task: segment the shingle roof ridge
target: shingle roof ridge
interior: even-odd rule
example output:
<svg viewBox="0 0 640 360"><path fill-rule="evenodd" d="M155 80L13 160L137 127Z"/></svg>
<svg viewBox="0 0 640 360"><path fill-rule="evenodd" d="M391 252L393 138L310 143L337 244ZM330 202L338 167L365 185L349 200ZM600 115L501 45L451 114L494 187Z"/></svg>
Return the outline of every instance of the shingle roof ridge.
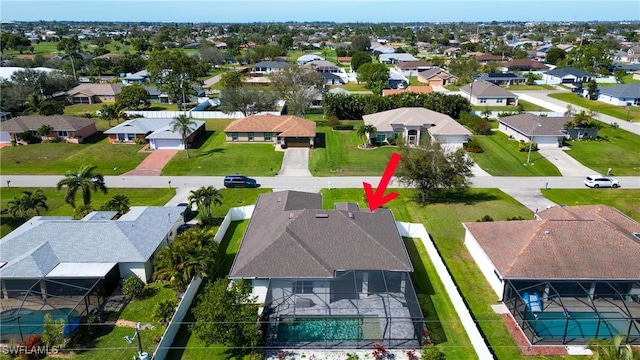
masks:
<svg viewBox="0 0 640 360"><path fill-rule="evenodd" d="M530 248L533 242L540 230L547 220L540 220L539 225L535 231L531 232L531 234L524 245L523 245L518 253L514 256L512 261L508 264L506 272L508 274L520 259L522 254L528 249ZM517 220L512 223L531 223L531 220Z"/></svg>
<svg viewBox="0 0 640 360"><path fill-rule="evenodd" d="M292 240L293 240L308 254L320 265L329 273L333 272L331 271L332 267L326 263L314 252L307 246L305 242L300 239L290 228L292 227L286 226L283 234L290 236ZM305 209L300 213L307 211L312 209ZM295 218L298 219L298 217Z"/></svg>

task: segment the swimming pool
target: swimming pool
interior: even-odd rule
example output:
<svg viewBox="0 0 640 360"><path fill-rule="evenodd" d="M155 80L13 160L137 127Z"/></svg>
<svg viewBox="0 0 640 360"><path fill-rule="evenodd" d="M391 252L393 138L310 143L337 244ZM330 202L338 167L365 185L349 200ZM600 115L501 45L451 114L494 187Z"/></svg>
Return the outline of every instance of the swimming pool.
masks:
<svg viewBox="0 0 640 360"><path fill-rule="evenodd" d="M329 341L359 341L363 339L363 332L362 328L363 322L363 318L359 317L281 317L277 329L277 336L278 340L288 342L306 342Z"/></svg>
<svg viewBox="0 0 640 360"><path fill-rule="evenodd" d="M624 318L621 314L614 312L605 312L600 314L592 312L571 312L568 320L564 312L545 312L537 313L535 316L527 311L526 319L531 327L539 337L553 339L564 339L566 329L566 338L590 339L595 337L602 338L610 338L617 334L627 334L631 320ZM640 335L637 328L633 327L630 335Z"/></svg>
<svg viewBox="0 0 640 360"><path fill-rule="evenodd" d="M64 331L65 335L75 330L79 325L80 320L78 312L69 308L60 308L62 309L48 310L14 309L5 311L0 314L0 326L4 334L22 334L24 337L32 334L42 334L42 326L44 322L44 318L46 314L51 314L53 320L61 319L67 323Z"/></svg>

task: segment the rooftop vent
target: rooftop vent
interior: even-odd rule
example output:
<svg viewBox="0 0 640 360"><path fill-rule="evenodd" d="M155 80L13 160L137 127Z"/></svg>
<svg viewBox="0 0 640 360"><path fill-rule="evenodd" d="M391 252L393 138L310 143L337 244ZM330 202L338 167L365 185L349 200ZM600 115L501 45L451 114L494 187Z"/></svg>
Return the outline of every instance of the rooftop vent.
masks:
<svg viewBox="0 0 640 360"><path fill-rule="evenodd" d="M634 231L633 236L640 240L640 234L639 232L635 232Z"/></svg>
<svg viewBox="0 0 640 360"><path fill-rule="evenodd" d="M548 230L544 230L543 233L545 235L549 235L550 233L550 231Z"/></svg>
<svg viewBox="0 0 640 360"><path fill-rule="evenodd" d="M354 214L352 212L348 212L348 217L352 219L354 219Z"/></svg>
<svg viewBox="0 0 640 360"><path fill-rule="evenodd" d="M289 219L293 219L294 217L294 213L290 213L289 215Z"/></svg>
<svg viewBox="0 0 640 360"><path fill-rule="evenodd" d="M327 213L317 213L316 215L315 213L315 218L328 218L329 216L329 214Z"/></svg>
<svg viewBox="0 0 640 360"><path fill-rule="evenodd" d="M278 197L277 200L278 203L280 203L282 199L280 198L282 197Z"/></svg>

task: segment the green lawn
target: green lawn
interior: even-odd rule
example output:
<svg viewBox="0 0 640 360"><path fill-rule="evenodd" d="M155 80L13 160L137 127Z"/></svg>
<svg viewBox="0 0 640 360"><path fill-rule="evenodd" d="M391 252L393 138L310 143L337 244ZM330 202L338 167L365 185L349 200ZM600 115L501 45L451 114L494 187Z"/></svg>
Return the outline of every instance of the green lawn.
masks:
<svg viewBox="0 0 640 360"><path fill-rule="evenodd" d="M624 121L628 119L626 106L617 106L594 100L589 100L583 97L579 97L574 93L554 93L547 96L549 96L587 109L591 109L600 113L615 117ZM636 106L631 106L629 109L629 117L635 121L640 121L640 107Z"/></svg>
<svg viewBox="0 0 640 360"><path fill-rule="evenodd" d="M600 173L607 173L608 168L613 168L613 175L624 176L635 176L640 175L640 158L639 154L640 144L640 136L621 129L613 130L608 124L602 124L603 128L597 133L601 137L607 137L610 141L569 141L570 149L567 153L584 165Z"/></svg>
<svg viewBox="0 0 640 360"><path fill-rule="evenodd" d="M638 207L638 199L640 199L640 190L636 189L624 189L624 183L622 183L623 188L617 189L554 189L542 190L542 194L547 198L557 204L563 204L571 206L578 205L600 204L607 205L614 207L626 214L635 220L640 222L640 207Z"/></svg>
<svg viewBox="0 0 640 360"><path fill-rule="evenodd" d="M11 174L22 175L32 174L45 175L63 175L66 171L77 168L83 164L97 165L97 173L104 175L119 175L134 169L149 154L139 152L143 145L129 144L110 144L106 136L99 133L85 139L84 144L56 143L48 143L32 144L24 146L5 147L0 150L1 157L0 162L3 175Z"/></svg>
<svg viewBox="0 0 640 360"><path fill-rule="evenodd" d="M150 284L145 287L146 296L141 299L131 300L121 312L118 317L119 319L145 323L155 323L154 315L158 303L165 300L169 300L173 299L178 300L175 290L170 287L169 284L156 282Z"/></svg>
<svg viewBox="0 0 640 360"><path fill-rule="evenodd" d="M514 85L506 86L505 89L509 91L519 91L540 90L553 90L553 86L544 84L542 85Z"/></svg>
<svg viewBox="0 0 640 360"><path fill-rule="evenodd" d="M129 359L138 353L137 343L130 344L124 340L124 336L134 337L135 331L133 328L123 327L118 327L105 325L100 328L94 346L88 351L75 351L76 355L71 359L90 360L119 359ZM156 340L160 338L164 331L163 327L158 326L152 330L140 330L143 351L153 354L156 346ZM56 359L60 357L49 357L47 358Z"/></svg>
<svg viewBox="0 0 640 360"><path fill-rule="evenodd" d="M497 303L497 296L488 284L463 244L464 232L461 222L473 222L488 214L497 221L516 216L521 216L526 219L533 219L532 212L498 189L473 189L463 196L450 194L441 201L423 205L415 203L412 199L415 193L407 189L398 189L401 196L388 204L396 220L423 223L437 247L480 328L498 359L510 360L517 359L528 359L535 360L547 358L523 356L498 315L493 312L490 305ZM433 290L427 290L433 302L433 306L444 330L446 340L438 345L448 358L455 359L474 358L473 350L456 315L451 313L451 305L446 294L439 293L438 282L434 275L429 277ZM362 189L334 189L323 191L325 208L337 201L359 202L362 207ZM428 257L418 249L428 274L435 274L428 264ZM423 274L415 285L422 295L427 282L422 280ZM413 266L420 272L420 264ZM569 359L580 359L576 357L565 357ZM413 251L409 245L408 250Z"/></svg>
<svg viewBox="0 0 640 360"><path fill-rule="evenodd" d="M332 88L341 88L348 91L356 91L371 92L371 90L367 88L365 84L360 84L352 82L342 85L333 85L329 87Z"/></svg>
<svg viewBox="0 0 640 360"><path fill-rule="evenodd" d="M472 105L472 109L478 111L482 111L487 109L491 111L508 112L516 112L520 110L517 106L486 106ZM551 111L548 109L529 102L523 100L519 100L518 103L522 105L524 111Z"/></svg>
<svg viewBox="0 0 640 360"><path fill-rule="evenodd" d="M273 190L266 188L249 189L241 188L236 188L230 189L226 188L218 189L222 195L222 206L216 206L211 209L213 217L222 218L226 215L229 209L233 207L240 207L255 204L259 195L263 193L271 192Z"/></svg>
<svg viewBox="0 0 640 360"><path fill-rule="evenodd" d="M311 151L309 165L309 169L314 176L342 176L365 175L380 175L384 170L392 153L398 151L398 147L387 146L366 150L358 149L357 146L363 143L362 138L357 136L356 131L334 131L330 127L322 126L317 126L317 136L320 140L320 146Z"/></svg>
<svg viewBox="0 0 640 360"><path fill-rule="evenodd" d="M633 79L633 74L628 74L624 76L624 82L625 84L632 83L636 83L640 82L640 80ZM621 84L619 83L614 83L616 82L612 83L599 83L598 85L599 87L603 87L616 86Z"/></svg>
<svg viewBox="0 0 640 360"><path fill-rule="evenodd" d="M162 169L162 175L184 175L201 176L224 175L238 173L253 176L274 176L281 168L284 152L276 151L272 143L227 143L223 129L233 120L211 119L206 121L206 134L189 150L191 158L187 159L185 151L181 151Z"/></svg>
<svg viewBox="0 0 640 360"><path fill-rule="evenodd" d="M518 152L518 142L514 140L509 140L506 134L499 132L495 132L488 136L473 136L479 142L484 152L482 153L469 153L473 160L484 170L494 176L560 176L561 174L555 166L535 150L531 152L531 164L526 166L527 160L528 152Z"/></svg>
<svg viewBox="0 0 640 360"><path fill-rule="evenodd" d="M172 198L175 194L175 189L131 188L111 188L106 195L101 193L94 193L92 196L92 204L96 209L116 195L125 195L129 198L131 206L162 206ZM47 198L46 203L50 210L41 212L41 216L73 216L73 208L64 202L64 188L59 191L54 188L41 188ZM16 195L20 195L24 190L35 191L37 188L3 187L0 193L0 207L3 211L7 209L7 203ZM21 221L14 219L8 214L3 212L0 216L0 235L4 236L14 229L21 225ZM82 202L80 193L75 201Z"/></svg>

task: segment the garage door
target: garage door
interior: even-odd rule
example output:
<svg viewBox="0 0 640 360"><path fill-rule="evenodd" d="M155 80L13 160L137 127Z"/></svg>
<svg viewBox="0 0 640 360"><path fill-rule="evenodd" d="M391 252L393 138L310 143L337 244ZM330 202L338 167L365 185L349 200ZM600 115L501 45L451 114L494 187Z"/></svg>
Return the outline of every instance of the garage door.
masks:
<svg viewBox="0 0 640 360"><path fill-rule="evenodd" d="M152 144L151 143L153 149L181 149L181 140L167 139L155 139Z"/></svg>
<svg viewBox="0 0 640 360"><path fill-rule="evenodd" d="M0 143L10 143L10 139L11 140L9 132L0 132Z"/></svg>
<svg viewBox="0 0 640 360"><path fill-rule="evenodd" d="M289 147L310 147L310 141L308 137L288 137L290 138L286 138L286 145Z"/></svg>

